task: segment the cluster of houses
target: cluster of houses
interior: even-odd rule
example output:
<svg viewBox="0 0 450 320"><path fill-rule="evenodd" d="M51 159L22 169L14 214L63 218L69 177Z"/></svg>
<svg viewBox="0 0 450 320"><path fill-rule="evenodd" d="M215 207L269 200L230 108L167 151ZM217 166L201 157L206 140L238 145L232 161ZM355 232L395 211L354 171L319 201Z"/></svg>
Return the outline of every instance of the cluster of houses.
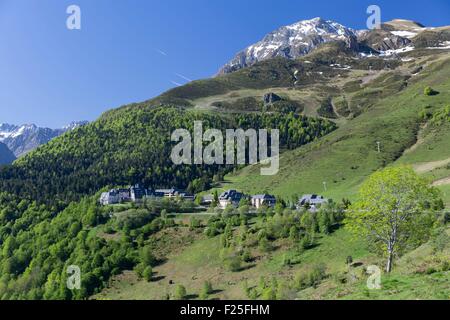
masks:
<svg viewBox="0 0 450 320"><path fill-rule="evenodd" d="M194 195L190 194L186 191L174 188L168 189L159 189L153 190L145 188L137 184L137 185L126 188L113 189L107 192L102 193L99 201L103 205L109 205L122 203L127 202L138 202L146 199L165 198L181 198L185 200L189 200L193 201L195 199Z"/></svg>
<svg viewBox="0 0 450 320"><path fill-rule="evenodd" d="M248 197L242 193L235 190L228 190L219 195L218 202L219 208L224 209L231 205L232 206L237 207L242 199ZM313 211L317 209L321 205L328 202L328 200L322 196L314 194L309 194L301 197L298 202L297 208L305 207ZM275 207L277 200L275 196L268 194L257 194L259 195L254 195L249 198L252 206L256 208L265 207L271 208ZM203 203L208 204L213 202L213 196L210 195L203 197Z"/></svg>
<svg viewBox="0 0 450 320"><path fill-rule="evenodd" d="M107 192L102 193L99 201L103 205L110 205L128 202L138 202L146 199L167 198L175 198L194 201L196 196L183 190L174 188L168 189L159 189L153 190L142 187L138 184L137 185L124 188L113 189ZM275 196L268 194L261 194L248 196L236 190L227 190L218 196L218 207L224 209L229 206L238 207L242 199L249 199L252 206L257 209L264 206L270 208L275 207L277 200ZM311 210L315 210L319 206L329 201L322 196L314 194L309 194L301 197L298 202L297 207L305 207ZM202 196L202 205L209 205L215 200L212 195Z"/></svg>

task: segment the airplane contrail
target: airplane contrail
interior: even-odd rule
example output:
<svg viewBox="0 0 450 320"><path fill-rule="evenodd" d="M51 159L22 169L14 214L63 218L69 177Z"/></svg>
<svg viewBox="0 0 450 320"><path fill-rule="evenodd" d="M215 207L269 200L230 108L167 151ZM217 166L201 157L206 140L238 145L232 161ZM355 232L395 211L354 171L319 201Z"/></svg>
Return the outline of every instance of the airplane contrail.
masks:
<svg viewBox="0 0 450 320"><path fill-rule="evenodd" d="M156 51L162 55L166 56L169 55L165 52L159 49L155 49Z"/></svg>
<svg viewBox="0 0 450 320"><path fill-rule="evenodd" d="M181 78L185 80L190 82L193 81L193 80L181 74L177 73L174 74Z"/></svg>

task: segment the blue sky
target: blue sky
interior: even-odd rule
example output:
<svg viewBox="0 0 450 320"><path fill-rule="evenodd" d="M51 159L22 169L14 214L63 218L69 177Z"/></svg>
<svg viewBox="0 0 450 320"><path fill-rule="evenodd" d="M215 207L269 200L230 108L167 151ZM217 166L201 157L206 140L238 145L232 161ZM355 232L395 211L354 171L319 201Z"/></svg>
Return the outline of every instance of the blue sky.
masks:
<svg viewBox="0 0 450 320"><path fill-rule="evenodd" d="M262 0L43 0L0 0L0 121L18 124L35 123L42 126L59 127L73 120L94 120L104 111L129 103L149 99L178 84L184 84L189 79L199 79L211 76L239 50L259 40L267 33L283 25L319 16L337 21L352 28L365 28L367 6L376 3L382 8L382 21L400 18L416 20L428 26L450 25L450 0L406 1L384 1L346 0L342 1ZM66 8L73 3L80 6L82 14L82 30L68 30L66 26Z"/></svg>

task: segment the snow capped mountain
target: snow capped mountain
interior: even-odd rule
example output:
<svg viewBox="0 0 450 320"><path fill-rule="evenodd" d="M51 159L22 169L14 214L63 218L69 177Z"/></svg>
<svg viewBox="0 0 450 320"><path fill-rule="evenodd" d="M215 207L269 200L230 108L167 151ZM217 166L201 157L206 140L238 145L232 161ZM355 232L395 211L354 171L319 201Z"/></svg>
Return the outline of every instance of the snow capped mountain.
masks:
<svg viewBox="0 0 450 320"><path fill-rule="evenodd" d="M86 121L74 121L67 125L62 127L62 130L66 131L70 131L83 126L88 124L90 122Z"/></svg>
<svg viewBox="0 0 450 320"><path fill-rule="evenodd" d="M44 128L36 126L35 124L27 124L19 126L5 123L0 124L0 142L5 144L16 157L19 157L33 150L39 146L48 142L52 139L68 131L75 129L88 123L87 121L82 121L80 122L73 122L63 128L57 129Z"/></svg>
<svg viewBox="0 0 450 320"><path fill-rule="evenodd" d="M230 73L252 65L260 61L278 57L293 59L306 55L323 43L340 41L345 42L346 46L362 58L373 54L385 57L395 58L397 54L401 53L408 47L407 51L422 46L428 47L445 48L450 40L450 31L449 27L433 28L427 28L420 24L412 21L398 19L383 23L380 29L370 30L354 30L336 22L319 18L315 18L310 20L306 20L282 27L266 35L263 39L240 52L228 63L220 69L219 74Z"/></svg>
<svg viewBox="0 0 450 320"><path fill-rule="evenodd" d="M305 55L322 43L333 41L343 41L351 48L357 47L357 32L338 23L330 20L325 20L321 18L315 18L310 20L301 21L291 25L282 27L266 35L262 40L238 53L237 56L220 70L220 74L232 72L251 65L259 61L277 57L283 57L293 59Z"/></svg>

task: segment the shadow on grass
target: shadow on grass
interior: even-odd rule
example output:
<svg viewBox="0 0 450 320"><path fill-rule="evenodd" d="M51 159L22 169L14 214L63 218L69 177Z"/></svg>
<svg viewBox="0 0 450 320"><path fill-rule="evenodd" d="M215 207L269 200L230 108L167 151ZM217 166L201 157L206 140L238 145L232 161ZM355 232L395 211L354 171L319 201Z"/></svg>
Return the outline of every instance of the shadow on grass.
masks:
<svg viewBox="0 0 450 320"><path fill-rule="evenodd" d="M154 276L151 281L153 282L157 282L165 279L167 277L163 276Z"/></svg>
<svg viewBox="0 0 450 320"><path fill-rule="evenodd" d="M212 294L218 294L223 292L223 290L221 289L217 289L213 290L209 293Z"/></svg>
<svg viewBox="0 0 450 320"><path fill-rule="evenodd" d="M240 268L239 268L238 272L239 272L251 269L257 266L255 265L257 264L252 263L252 264L247 265Z"/></svg>

